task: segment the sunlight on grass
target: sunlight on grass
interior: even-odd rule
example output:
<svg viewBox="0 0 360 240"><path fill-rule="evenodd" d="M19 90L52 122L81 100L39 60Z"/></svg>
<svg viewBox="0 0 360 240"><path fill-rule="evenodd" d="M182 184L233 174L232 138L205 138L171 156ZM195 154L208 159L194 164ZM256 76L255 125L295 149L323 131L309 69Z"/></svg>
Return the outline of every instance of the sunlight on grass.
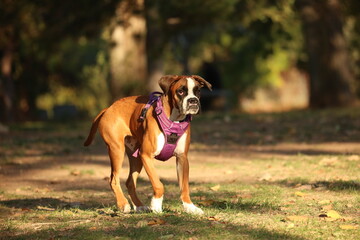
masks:
<svg viewBox="0 0 360 240"><path fill-rule="evenodd" d="M11 126L12 133L1 139L0 169L2 184L0 191L0 226L1 238L8 239L191 239L287 239L291 240L318 239L357 239L360 233L360 218L359 145L353 132L359 133L358 113L341 111L331 120L328 112L255 115L235 117L225 124L220 116L206 118L206 126L200 118L193 123L194 144L190 153L191 182L190 187L193 202L204 210L204 216L194 216L184 213L180 199L174 159L168 164L158 163L158 172L166 176L163 181L165 187L164 210L163 214L143 213L123 214L116 210L114 197L108 185L110 169L106 148L100 140L95 142L91 148L83 148L82 144L90 124L78 123L31 123ZM152 189L146 174L139 179L137 188L140 199L147 205L151 202ZM314 133L314 122L317 118L323 122L322 131ZM301 134L294 135L294 127L301 128ZM342 142L336 140L335 134L348 140ZM124 184L128 173L124 170L122 176ZM349 115L350 123L341 122ZM339 128L333 127L340 124Z"/></svg>

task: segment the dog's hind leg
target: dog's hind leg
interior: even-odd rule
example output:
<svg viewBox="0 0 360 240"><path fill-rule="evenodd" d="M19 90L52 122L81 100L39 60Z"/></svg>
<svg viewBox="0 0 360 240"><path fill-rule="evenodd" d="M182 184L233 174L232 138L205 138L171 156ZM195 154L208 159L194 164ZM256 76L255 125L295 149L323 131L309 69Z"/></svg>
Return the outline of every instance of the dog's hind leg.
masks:
<svg viewBox="0 0 360 240"><path fill-rule="evenodd" d="M141 157L136 157L132 156L134 149L127 146L126 147L126 152L129 159L129 174L128 178L126 182L126 186L132 202L134 206L133 206L135 211L138 212L149 211L150 209L146 206L144 206L144 205L138 197L136 191L137 179L143 167L143 164L140 158Z"/></svg>
<svg viewBox="0 0 360 240"><path fill-rule="evenodd" d="M129 203L127 199L125 197L122 191L120 184L120 172L122 165L124 157L125 151L125 147L123 143L111 142L111 144L108 144L108 150L111 162L111 170L110 185L115 195L117 203L118 208L125 213L126 213L130 212L131 208Z"/></svg>

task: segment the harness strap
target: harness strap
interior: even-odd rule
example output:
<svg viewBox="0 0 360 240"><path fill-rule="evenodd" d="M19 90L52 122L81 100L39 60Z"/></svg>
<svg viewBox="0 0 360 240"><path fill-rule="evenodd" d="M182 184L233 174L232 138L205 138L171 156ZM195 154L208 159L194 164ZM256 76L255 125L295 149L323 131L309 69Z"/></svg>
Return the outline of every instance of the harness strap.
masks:
<svg viewBox="0 0 360 240"><path fill-rule="evenodd" d="M160 96L163 94L159 92L154 92L150 94L150 98L148 102L142 110L138 120L142 122L145 120L146 114L151 105L157 102L154 110L156 114L157 121L160 126L165 137L165 144L159 155L155 156L156 159L163 161L165 161L172 157L176 148L179 138L184 134L188 127L192 119L190 114L186 116L185 120L178 122L174 122L169 119L164 112L162 102ZM134 158L139 156L139 148L133 154Z"/></svg>
<svg viewBox="0 0 360 240"><path fill-rule="evenodd" d="M154 92L150 94L150 98L149 100L142 110L140 115L138 121L143 122L145 119L146 114L148 110L151 106L154 103L159 99L162 94L161 92Z"/></svg>

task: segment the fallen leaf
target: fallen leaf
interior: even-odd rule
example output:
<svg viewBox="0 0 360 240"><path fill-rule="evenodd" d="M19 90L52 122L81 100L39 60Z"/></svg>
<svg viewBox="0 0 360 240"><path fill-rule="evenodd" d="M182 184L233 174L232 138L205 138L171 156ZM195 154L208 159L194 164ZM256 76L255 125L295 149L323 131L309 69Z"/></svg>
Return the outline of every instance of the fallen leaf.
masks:
<svg viewBox="0 0 360 240"><path fill-rule="evenodd" d="M90 227L89 230L97 230L97 227L93 226L95 227Z"/></svg>
<svg viewBox="0 0 360 240"><path fill-rule="evenodd" d="M326 214L328 218L337 219L342 218L342 217L339 213L334 210L328 210Z"/></svg>
<svg viewBox="0 0 360 240"><path fill-rule="evenodd" d="M307 194L303 192L298 191L294 193L295 196L302 197L306 196Z"/></svg>
<svg viewBox="0 0 360 240"><path fill-rule="evenodd" d="M356 225L340 225L339 227L344 230L353 230L358 229L358 226Z"/></svg>
<svg viewBox="0 0 360 240"><path fill-rule="evenodd" d="M320 214L319 217L324 218L325 220L330 222L335 221L339 219L343 219L343 218L339 213L334 210L330 210L325 213Z"/></svg>
<svg viewBox="0 0 360 240"><path fill-rule="evenodd" d="M158 218L148 221L147 225L149 226L158 225L164 225L166 222L164 220Z"/></svg>
<svg viewBox="0 0 360 240"><path fill-rule="evenodd" d="M299 216L293 215L295 216L290 216L286 217L285 221L286 220L294 222L300 222L307 221L308 219L308 217L306 216Z"/></svg>
<svg viewBox="0 0 360 240"><path fill-rule="evenodd" d="M212 187L209 188L214 191L218 191L220 189L220 185L218 185L220 184L216 185Z"/></svg>
<svg viewBox="0 0 360 240"><path fill-rule="evenodd" d="M213 216L211 216L207 218L209 219L207 220L214 221L219 221L219 219Z"/></svg>

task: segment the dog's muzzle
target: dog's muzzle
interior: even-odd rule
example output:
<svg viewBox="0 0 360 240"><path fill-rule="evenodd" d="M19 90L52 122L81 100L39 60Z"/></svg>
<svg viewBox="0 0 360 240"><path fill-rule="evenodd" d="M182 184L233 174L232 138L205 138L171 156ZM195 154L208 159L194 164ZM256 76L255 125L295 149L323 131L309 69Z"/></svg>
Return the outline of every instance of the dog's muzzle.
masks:
<svg viewBox="0 0 360 240"><path fill-rule="evenodd" d="M198 98L189 98L187 101L187 107L186 112L189 114L197 114L200 108L200 103Z"/></svg>

